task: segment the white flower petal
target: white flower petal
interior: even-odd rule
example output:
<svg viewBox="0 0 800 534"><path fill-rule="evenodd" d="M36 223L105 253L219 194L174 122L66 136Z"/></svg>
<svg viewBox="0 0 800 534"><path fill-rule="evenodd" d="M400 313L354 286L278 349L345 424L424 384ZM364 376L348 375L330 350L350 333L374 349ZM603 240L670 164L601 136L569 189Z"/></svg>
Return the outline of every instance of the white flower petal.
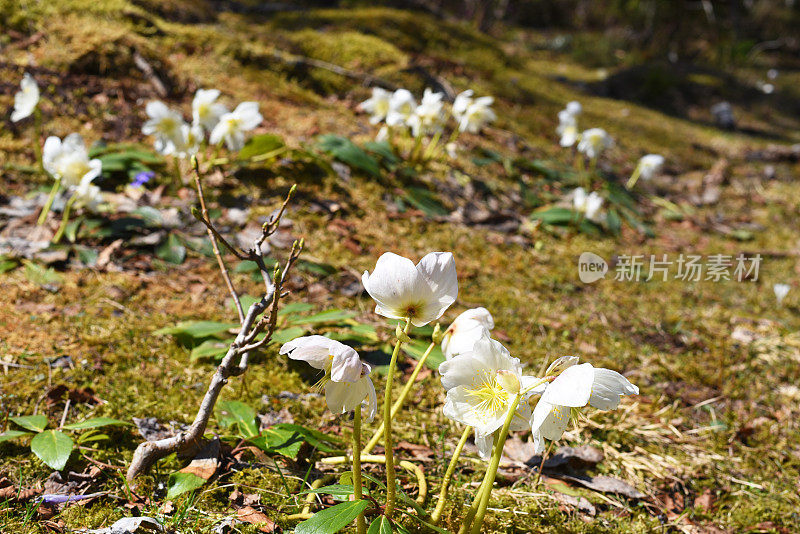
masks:
<svg viewBox="0 0 800 534"><path fill-rule="evenodd" d="M377 303L376 314L395 319L403 319L411 315L418 316L424 311L432 297L432 292L430 286L411 260L390 252L386 252L380 257L372 274L365 271L362 277L362 281L366 290Z"/></svg>
<svg viewBox="0 0 800 534"><path fill-rule="evenodd" d="M640 393L638 387L632 384L629 380L619 373L615 371L603 368L594 368L594 380L590 397L589 402L591 406L600 410L610 410L618 407L622 395L632 395Z"/></svg>
<svg viewBox="0 0 800 534"><path fill-rule="evenodd" d="M331 347L334 341L327 337L315 335L297 338L284 344L280 349L279 354L284 355L288 354L291 359L305 361L314 368L319 369L326 369L331 362Z"/></svg>
<svg viewBox="0 0 800 534"><path fill-rule="evenodd" d="M587 363L570 367L565 370L547 387L540 400L550 404L571 407L580 407L584 406L589 402L595 375L593 366Z"/></svg>

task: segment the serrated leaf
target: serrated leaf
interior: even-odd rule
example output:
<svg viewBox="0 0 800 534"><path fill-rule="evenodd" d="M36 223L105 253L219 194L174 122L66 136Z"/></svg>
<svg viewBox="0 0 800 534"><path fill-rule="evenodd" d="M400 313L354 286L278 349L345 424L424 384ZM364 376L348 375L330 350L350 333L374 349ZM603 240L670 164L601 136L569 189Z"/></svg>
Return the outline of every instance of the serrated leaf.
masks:
<svg viewBox="0 0 800 534"><path fill-rule="evenodd" d="M81 422L63 426L62 429L76 430L105 427L103 426L128 426L132 423L117 419L104 417L98 417L94 418L91 418Z"/></svg>
<svg viewBox="0 0 800 534"><path fill-rule="evenodd" d="M8 430L1 434L0 435L0 443L7 441L32 435L32 433L23 431L13 430Z"/></svg>
<svg viewBox="0 0 800 534"><path fill-rule="evenodd" d="M181 494L196 490L204 485L206 480L192 473L175 472L170 474L168 481L168 490L166 498L169 500L175 498Z"/></svg>
<svg viewBox="0 0 800 534"><path fill-rule="evenodd" d="M242 436L249 438L254 437L258 435L258 428L256 424L256 413L254 409L246 404L239 401L223 401L218 404L217 410L217 418L220 425L224 427L229 427L235 424L238 428Z"/></svg>
<svg viewBox="0 0 800 534"><path fill-rule="evenodd" d="M368 529L366 534L392 534L392 524L390 520L385 516L381 515L373 520Z"/></svg>
<svg viewBox="0 0 800 534"><path fill-rule="evenodd" d="M39 414L41 415L18 416L10 417L9 419L18 425L28 430L35 432L42 432L47 427L48 421L46 416Z"/></svg>
<svg viewBox="0 0 800 534"><path fill-rule="evenodd" d="M175 234L170 233L167 237L167 239L157 247L155 253L158 258L173 264L182 264L186 257L186 248Z"/></svg>
<svg viewBox="0 0 800 534"><path fill-rule="evenodd" d="M316 147L351 167L357 169L364 171L373 177L377 178L381 176L381 170L376 160L361 148L354 144L351 140L344 137L332 134L327 134L320 137Z"/></svg>
<svg viewBox="0 0 800 534"><path fill-rule="evenodd" d="M331 309L310 316L302 317L294 317L289 320L289 324L298 325L296 324L311 325L329 323L341 322L345 320L353 318L357 315L355 312L351 312L339 309Z"/></svg>
<svg viewBox="0 0 800 534"><path fill-rule="evenodd" d="M232 328L240 326L238 323L226 323L210 321L183 321L174 326L162 328L154 332L154 334L178 335L182 335L197 339L215 336L228 331Z"/></svg>
<svg viewBox="0 0 800 534"><path fill-rule="evenodd" d="M370 507L370 502L363 500L344 502L316 513L309 519L298 524L295 528L295 534L333 534L338 532L348 525L361 513Z"/></svg>
<svg viewBox="0 0 800 534"><path fill-rule="evenodd" d="M263 156L282 148L286 145L283 138L275 134L261 134L253 136L249 139L243 148L239 151L238 158L243 160L247 160L257 156Z"/></svg>
<svg viewBox="0 0 800 534"><path fill-rule="evenodd" d="M46 430L34 436L31 442L31 451L48 466L53 469L60 471L65 467L74 446L73 440L65 434L56 430Z"/></svg>

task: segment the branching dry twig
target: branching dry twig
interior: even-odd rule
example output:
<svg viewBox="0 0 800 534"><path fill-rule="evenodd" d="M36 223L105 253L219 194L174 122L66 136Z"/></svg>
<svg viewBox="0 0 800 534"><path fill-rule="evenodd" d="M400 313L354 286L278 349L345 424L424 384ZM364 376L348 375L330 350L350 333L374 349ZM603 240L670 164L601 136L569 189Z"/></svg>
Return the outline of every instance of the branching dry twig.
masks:
<svg viewBox="0 0 800 534"><path fill-rule="evenodd" d="M261 246L265 240L277 230L287 205L296 190L293 186L278 212L262 226L262 233L255 241L252 249L244 252L233 248L219 233L208 218L202 186L196 162L195 167L195 177L201 208L201 212L193 208L192 213L206 225L222 275L235 301L239 304L241 328L214 374L193 422L189 429L169 438L155 441L146 441L137 447L127 473L128 482L148 470L159 460L175 452L184 455L193 455L200 449L204 433L220 392L230 377L243 374L247 370L249 353L270 341L276 325L279 300L287 294L282 289L290 271L303 249L303 240L295 242L283 268L268 269L264 262ZM244 313L219 251L218 240L240 259L255 262L261 271L265 284L265 294ZM256 339L262 332L264 336L261 340ZM258 319L265 312L264 316Z"/></svg>

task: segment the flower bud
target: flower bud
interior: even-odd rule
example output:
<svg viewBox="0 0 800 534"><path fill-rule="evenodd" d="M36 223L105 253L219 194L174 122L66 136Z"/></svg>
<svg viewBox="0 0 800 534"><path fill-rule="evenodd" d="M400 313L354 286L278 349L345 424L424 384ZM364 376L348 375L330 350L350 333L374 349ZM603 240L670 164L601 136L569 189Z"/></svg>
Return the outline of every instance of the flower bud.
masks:
<svg viewBox="0 0 800 534"><path fill-rule="evenodd" d="M520 391L521 385L518 377L513 372L505 370L497 370L497 380L503 389L512 394L518 394Z"/></svg>
<svg viewBox="0 0 800 534"><path fill-rule="evenodd" d="M434 344L438 344L442 342L444 335L441 330L440 324L437 322L434 328L432 335L432 341Z"/></svg>
<svg viewBox="0 0 800 534"><path fill-rule="evenodd" d="M397 327L396 328L396 336L400 342L409 342L411 341L409 337L405 332L403 328L401 323L398 323Z"/></svg>
<svg viewBox="0 0 800 534"><path fill-rule="evenodd" d="M544 374L547 376L558 374L567 368L577 364L579 360L579 358L575 356L564 356L559 358L552 362Z"/></svg>

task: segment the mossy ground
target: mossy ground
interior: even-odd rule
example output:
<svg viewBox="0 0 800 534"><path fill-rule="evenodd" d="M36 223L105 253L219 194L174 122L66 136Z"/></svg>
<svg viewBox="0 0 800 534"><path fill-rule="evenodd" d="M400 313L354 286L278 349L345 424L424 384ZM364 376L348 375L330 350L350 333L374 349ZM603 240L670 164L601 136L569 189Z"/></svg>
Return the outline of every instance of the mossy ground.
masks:
<svg viewBox="0 0 800 534"><path fill-rule="evenodd" d="M670 179L645 187L649 194L677 195L721 156L731 160L730 178L718 202L679 222L656 214L654 239L626 231L619 239L552 235L538 229L523 246L501 233L413 217L388 217L383 196L388 185L356 177L344 184L301 182L299 200L292 205L293 233L306 237L308 255L356 273L370 268L383 250L417 258L429 250L452 250L457 258L460 287L459 303L446 317L478 304L490 309L512 352L535 370L565 353L625 372L642 390L614 413L588 413L589 420L567 434L564 444L594 443L607 454L601 470L629 481L652 498L677 487L687 498L681 517L659 517L640 503L578 490L601 510L591 521L549 499L552 488L526 479L496 490L486 532L649 532L664 529L721 529L734 532L799 528L798 377L798 302L794 287L783 307L776 307L771 284L793 279L797 266L797 163L776 163L777 179L763 181L763 164L746 161L745 151L798 141L798 119L763 105L740 109L743 124L776 137L721 132L708 124L699 107L695 117L674 117L633 103L586 94L581 88L599 75L570 56L538 47L550 36L515 30L496 38L418 13L376 9L335 10L271 15L221 13L212 18L194 4L75 0L18 11L5 22L16 31L44 36L23 48L7 42L7 61L24 65L29 57L53 72L44 91L50 102L84 103L65 115L59 105L45 103L45 132L60 135L79 129L88 139L133 137L142 119L143 100L156 96L125 54L134 48L150 60L171 88L170 101L187 109L195 87L221 87L232 98L259 100L266 129L297 143L331 131L363 140L375 134L351 109L369 92L351 78L275 60L276 49L370 72L420 93L427 82L407 67L416 64L462 88L497 96L498 123L484 138L466 137L466 145L552 160L554 165L572 163L553 140L556 112L571 98L584 102L582 124L606 127L618 142L608 161L624 176L642 153L655 152L667 156ZM164 421L190 421L210 376L211 364L189 362L188 351L152 331L188 319L230 320L228 297L213 263L200 256L153 273L65 272L62 288L53 294L29 282L20 269L0 277L0 354L33 370L8 368L1 379L0 412L10 415L47 411L39 398L50 383L92 388L105 402L92 414L123 418L154 416ZM607 258L622 254L732 254L760 251L765 256L757 282L578 282L575 259L587 249ZM166 522L182 532L204 532L232 511L226 498L235 486L260 495L271 517L289 528L283 517L299 510L273 466L256 465L208 486L198 495L179 498ZM396 423L401 437L440 450L442 439L450 448L461 431L439 412L443 396L430 377ZM240 380L233 380L222 395L265 409L260 397L309 387L271 348ZM121 473L140 438L128 429L117 429L88 456L107 464L105 486L113 495L125 496ZM33 486L51 472L21 444L0 443L0 471L23 488ZM71 528L104 526L131 512L112 498L69 507L55 518ZM364 252L356 255L305 201L322 196L343 202L345 217ZM367 298L346 298L335 292L297 292L290 300L310 300L317 308L342 307L360 312L359 320L380 325ZM45 532L44 520L33 507L11 501L0 504L0 522L8 532ZM180 464L170 459L141 481L138 491L153 500L138 511L145 515L159 515L166 475ZM454 486L444 525L457 528L460 511L480 476L467 461ZM24 127L0 132L0 148L9 163L30 164L32 153ZM319 401L284 401L296 420L314 428L337 423ZM84 87L58 84L61 76L77 68L102 88L117 84L120 97L103 99ZM736 323L768 319L761 344L741 347L730 338ZM499 190L516 188L501 165L465 166L467 171ZM294 179L286 175L253 192L257 210L266 212L278 203L272 195ZM753 240L741 243L714 229L717 221L754 223ZM29 189L32 175L7 171L7 184L16 191ZM75 368L48 370L47 359L69 354ZM691 503L708 488L714 497L710 510ZM426 465L434 492L445 465ZM297 489L303 474L286 465L289 489ZM259 287L246 275L234 276L244 293ZM448 170L436 167L422 178L435 184ZM9 107L14 87L5 81L0 102ZM68 468L80 471L88 462L75 453ZM69 413L73 419L89 412L80 404ZM779 89L790 97L796 89L788 80ZM62 415L58 406L46 413L53 422ZM745 85L747 71L733 76Z"/></svg>

